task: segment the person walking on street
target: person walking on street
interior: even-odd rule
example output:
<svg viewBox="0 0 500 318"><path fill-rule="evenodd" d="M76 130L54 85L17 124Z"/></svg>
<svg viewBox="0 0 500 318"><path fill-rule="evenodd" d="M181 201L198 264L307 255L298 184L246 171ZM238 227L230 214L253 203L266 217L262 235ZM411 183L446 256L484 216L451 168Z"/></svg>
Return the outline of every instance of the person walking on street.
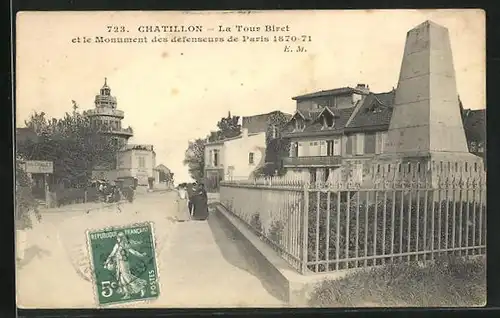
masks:
<svg viewBox="0 0 500 318"><path fill-rule="evenodd" d="M196 220L206 220L208 217L208 196L203 183L199 183L196 187L194 193L194 201L193 199L194 207L193 216L192 218Z"/></svg>
<svg viewBox="0 0 500 318"><path fill-rule="evenodd" d="M194 210L194 204L195 190L194 192L195 183L192 184L188 183L183 184L186 186L188 198L188 209L191 217L193 216Z"/></svg>
<svg viewBox="0 0 500 318"><path fill-rule="evenodd" d="M188 221L190 218L190 213L188 205L188 196L186 187L183 185L179 185L177 193L178 194L177 199L177 213L175 217L176 220L180 222Z"/></svg>

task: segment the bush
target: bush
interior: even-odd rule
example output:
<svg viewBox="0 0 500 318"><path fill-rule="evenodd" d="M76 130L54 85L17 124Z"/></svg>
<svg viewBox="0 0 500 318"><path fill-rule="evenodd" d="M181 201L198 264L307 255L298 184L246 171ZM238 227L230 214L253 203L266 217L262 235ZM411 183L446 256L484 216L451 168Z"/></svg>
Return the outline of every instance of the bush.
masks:
<svg viewBox="0 0 500 318"><path fill-rule="evenodd" d="M256 231L260 234L262 234L263 230L262 222L261 221L260 215L259 213L255 213L252 217L250 221L250 226Z"/></svg>
<svg viewBox="0 0 500 318"><path fill-rule="evenodd" d="M272 222L272 223L269 230L269 239L275 243L281 246L281 242L283 237L283 231L285 227L285 225L282 221L278 220L276 220Z"/></svg>
<svg viewBox="0 0 500 318"><path fill-rule="evenodd" d="M383 306L387 307L398 306L456 307L481 306L485 304L486 298L486 266L484 258L468 259L457 257L445 257L440 259L434 264L424 268L418 266L415 262L406 264L390 265L359 271L337 280L327 280L317 285L309 300L309 305L315 307L344 307L367 306Z"/></svg>
<svg viewBox="0 0 500 318"><path fill-rule="evenodd" d="M387 192L387 198L381 190L376 200L370 197L366 200L366 191L357 192L351 192L348 199L345 193L341 193L339 214L337 212L338 198L336 193L330 193L329 243L328 250L330 260L335 259L337 252L340 259L356 257L356 247L358 251L358 257L366 257L395 253L407 253L410 246L410 252L416 251L416 245L418 241L418 251L431 250L434 244L434 250L443 249L447 241L449 247L453 246L452 236L453 226L453 201L443 201L434 203L432 195L428 195L427 205L422 195L419 200L410 198L399 191L395 193ZM326 260L327 248L327 193L315 192L310 192L309 199L308 244L308 261ZM472 245L473 235L477 245L480 233L484 239L486 228L485 220L486 210L484 205L456 202L455 245L459 246ZM395 258L394 261L431 259L429 254L425 255ZM366 266L379 265L383 264L383 260L380 258L363 261ZM338 269L357 267L353 260L347 264L340 262ZM320 264L317 269L313 266L309 266L310 270L323 272L327 270L326 265ZM475 232L471 226L474 208L475 212ZM394 246L391 250L392 231L394 234ZM463 232L461 245L459 241L459 231ZM328 270L336 269L335 264L330 264ZM430 215L434 204L434 221ZM481 213L483 222L480 229L479 220ZM359 224L358 241L356 237L356 229ZM339 234L338 247L337 251L337 225ZM424 227L428 230L424 241ZM394 224L391 223L393 210L394 212ZM434 223L434 236L430 233ZM464 234L469 225L468 237ZM467 219L467 208L471 214ZM448 223L448 236L446 236L446 227ZM385 261L389 261L390 257L384 257ZM410 236L408 236L408 227L410 227ZM319 247L317 258L315 251ZM318 201L319 203L319 221L318 218ZM447 206L449 213L446 219ZM460 210L462 223L460 224ZM319 241L316 237L318 232ZM417 220L417 209L419 216ZM386 230L384 234L384 223ZM374 238L376 232L376 243ZM346 254L346 244L348 249Z"/></svg>
<svg viewBox="0 0 500 318"><path fill-rule="evenodd" d="M16 203L15 210L15 225L17 229L23 230L32 228L33 224L32 225L31 213L35 213L34 214L39 222L41 219L41 215L38 209L38 203L32 193L31 182L28 176L22 168L21 163L16 160L16 184L15 199Z"/></svg>
<svg viewBox="0 0 500 318"><path fill-rule="evenodd" d="M38 203L33 195L30 187L18 187L16 190L16 220L15 224L17 229L23 230L32 228L33 224L32 225L31 212L35 215L38 221L42 220L41 219L41 215L38 208Z"/></svg>

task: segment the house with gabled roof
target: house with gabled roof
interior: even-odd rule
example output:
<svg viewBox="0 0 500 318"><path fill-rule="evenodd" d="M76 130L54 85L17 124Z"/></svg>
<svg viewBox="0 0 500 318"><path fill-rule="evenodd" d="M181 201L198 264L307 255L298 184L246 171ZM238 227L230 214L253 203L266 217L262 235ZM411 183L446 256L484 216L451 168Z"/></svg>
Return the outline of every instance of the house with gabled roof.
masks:
<svg viewBox="0 0 500 318"><path fill-rule="evenodd" d="M357 163L371 159L377 154L382 153L392 113L392 109L395 91L380 93L371 92L368 85L359 84L354 88L346 87L316 92L299 96L293 97L297 104L296 111L282 132L282 136L289 139L291 143L289 156L283 159L283 165L287 171L287 175L313 182L318 181L331 181L336 178L336 171L346 160L355 159ZM359 169L354 171L362 176L362 164L358 164Z"/></svg>
<svg viewBox="0 0 500 318"><path fill-rule="evenodd" d="M282 136L289 139L291 143L289 156L282 159L288 176L313 182L318 181L322 182L340 180L340 172L339 167L349 162L353 164L354 180L364 178L369 172L364 167L363 163L383 153L387 138L387 133L392 116L395 93L394 89L388 92L378 93L371 92L367 85L359 84L354 88L346 87L322 91L293 97L297 104L296 111L282 132ZM476 110L464 109L460 105L462 114L464 128L470 152L484 157L485 141L485 109Z"/></svg>

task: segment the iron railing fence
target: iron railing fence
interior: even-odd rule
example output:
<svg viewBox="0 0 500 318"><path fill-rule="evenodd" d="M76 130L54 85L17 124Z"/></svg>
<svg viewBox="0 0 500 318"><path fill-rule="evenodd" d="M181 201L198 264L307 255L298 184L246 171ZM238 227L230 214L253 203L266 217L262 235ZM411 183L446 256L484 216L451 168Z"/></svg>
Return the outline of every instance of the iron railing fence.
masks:
<svg viewBox="0 0 500 318"><path fill-rule="evenodd" d="M361 187L360 183L344 182L309 183L299 178L276 177L220 182L220 201L236 216L244 222L279 253L289 264L302 273L325 272L351 268L366 267L406 261L427 262L446 255L482 255L486 253L486 190L485 173L466 176L451 175L431 178L397 179L390 181L379 179L371 183L371 187Z"/></svg>

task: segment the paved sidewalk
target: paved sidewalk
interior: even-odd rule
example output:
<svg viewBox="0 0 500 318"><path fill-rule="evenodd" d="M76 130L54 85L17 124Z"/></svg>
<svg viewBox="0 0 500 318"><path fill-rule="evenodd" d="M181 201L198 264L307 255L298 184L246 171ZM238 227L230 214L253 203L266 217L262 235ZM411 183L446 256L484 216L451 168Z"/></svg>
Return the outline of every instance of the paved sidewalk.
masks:
<svg viewBox="0 0 500 318"><path fill-rule="evenodd" d="M162 269L162 293L168 307L282 307L283 303L271 294L255 274L251 263L245 259L244 251L239 244L221 225L214 215L211 215L208 221L193 221L178 223L169 243L169 250L161 255Z"/></svg>

